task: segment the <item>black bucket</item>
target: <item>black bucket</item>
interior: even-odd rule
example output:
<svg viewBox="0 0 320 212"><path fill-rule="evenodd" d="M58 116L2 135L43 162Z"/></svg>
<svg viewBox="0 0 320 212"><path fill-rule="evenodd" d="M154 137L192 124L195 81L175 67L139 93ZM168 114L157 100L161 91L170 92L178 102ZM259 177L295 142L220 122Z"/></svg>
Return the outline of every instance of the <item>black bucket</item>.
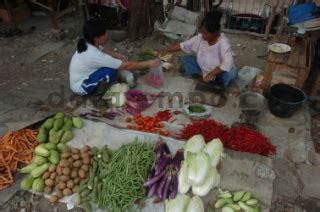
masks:
<svg viewBox="0 0 320 212"><path fill-rule="evenodd" d="M295 87L290 85L284 84L276 84L271 87L268 100L269 108L270 112L274 115L281 118L288 118L292 116L302 105L306 100L307 98L304 92L298 88Z"/></svg>

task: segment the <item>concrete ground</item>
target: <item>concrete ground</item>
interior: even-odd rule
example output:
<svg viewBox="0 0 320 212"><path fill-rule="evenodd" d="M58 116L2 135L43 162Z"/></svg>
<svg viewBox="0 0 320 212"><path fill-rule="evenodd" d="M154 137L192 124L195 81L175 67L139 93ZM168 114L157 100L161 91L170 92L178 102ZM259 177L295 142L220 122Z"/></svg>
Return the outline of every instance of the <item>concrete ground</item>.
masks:
<svg viewBox="0 0 320 212"><path fill-rule="evenodd" d="M67 103L72 97L68 82L68 67L70 59L75 49L76 41L81 35L81 21L79 17L64 19L62 26L66 35L62 38L51 31L50 19L46 17L35 17L19 26L25 34L21 36L6 38L0 38L0 74L1 78L0 85L0 133L8 128L12 130L22 127L41 119L57 111L67 110ZM272 206L271 211L320 211L320 164L320 156L313 150L309 150L304 161L295 161L289 160L285 157L279 158L271 158L275 175L273 182ZM246 35L234 34L228 34L235 56L237 67L248 65L263 69L265 65L265 57L267 53L267 44L259 38ZM18 183L11 189L0 192L0 211L13 211L23 208L35 211L66 211L65 204L60 204L52 208L46 199L18 190ZM151 47L157 49L161 49L173 42L158 36L146 40L133 43L124 42L116 43L111 40L106 47L124 52L132 57L144 47ZM312 117L312 126L310 127L312 138L316 144L320 141L320 116L316 115ZM308 112L307 106L303 111ZM0 30L4 30L1 25Z"/></svg>

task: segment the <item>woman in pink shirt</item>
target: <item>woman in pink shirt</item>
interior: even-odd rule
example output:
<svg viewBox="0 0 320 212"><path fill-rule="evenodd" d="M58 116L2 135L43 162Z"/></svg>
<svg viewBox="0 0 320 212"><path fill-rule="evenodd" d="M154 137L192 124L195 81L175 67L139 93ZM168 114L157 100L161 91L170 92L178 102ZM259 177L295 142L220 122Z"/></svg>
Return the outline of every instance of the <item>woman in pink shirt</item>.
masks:
<svg viewBox="0 0 320 212"><path fill-rule="evenodd" d="M222 85L223 87L227 87L230 83L230 82L236 78L237 74L233 59L232 50L228 40L224 33L220 33L221 24L220 23L222 16L222 12L218 10L209 12L203 21L200 29L200 33L187 41L177 44L161 52L160 55L164 55L170 52L182 51L188 54L196 54L196 56L189 55L184 57L183 62L186 75L201 75L205 83L214 82Z"/></svg>

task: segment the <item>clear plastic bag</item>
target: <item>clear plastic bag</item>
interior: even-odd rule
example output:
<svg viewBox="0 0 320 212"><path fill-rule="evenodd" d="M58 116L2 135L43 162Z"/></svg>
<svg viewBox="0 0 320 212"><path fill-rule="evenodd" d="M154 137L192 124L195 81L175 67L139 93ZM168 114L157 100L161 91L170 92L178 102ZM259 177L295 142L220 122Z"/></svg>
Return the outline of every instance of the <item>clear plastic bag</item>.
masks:
<svg viewBox="0 0 320 212"><path fill-rule="evenodd" d="M162 65L163 65L162 62L159 66L152 68L146 76L147 83L151 86L156 88L160 88L163 87L164 83L164 75Z"/></svg>

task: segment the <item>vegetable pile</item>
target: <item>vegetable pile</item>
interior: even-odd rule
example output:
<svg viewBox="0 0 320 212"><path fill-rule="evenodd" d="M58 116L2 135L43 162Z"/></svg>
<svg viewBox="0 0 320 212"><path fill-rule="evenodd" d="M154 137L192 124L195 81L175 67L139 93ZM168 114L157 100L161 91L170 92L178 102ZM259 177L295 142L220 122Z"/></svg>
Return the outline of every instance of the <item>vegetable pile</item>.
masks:
<svg viewBox="0 0 320 212"><path fill-rule="evenodd" d="M126 99L125 106L125 111L130 114L133 115L140 113L145 110L150 106L152 105L157 96L148 94L140 90L134 89L133 90L129 90L125 95Z"/></svg>
<svg viewBox="0 0 320 212"><path fill-rule="evenodd" d="M78 128L82 128L83 124L82 120L78 117L72 117L64 116L64 113L59 112L52 118L47 119L42 125L39 130L38 139L41 144L37 146L34 150L35 156L29 165L21 169L19 173L29 174L21 183L21 189L27 190L31 189L37 192L42 192L45 190L45 185L51 185L57 174L50 175L50 180L48 180L48 174L47 169L50 173L55 171L56 167L59 163L61 158L60 155L67 149L66 142L70 141L73 137L72 128L74 127ZM51 191L50 187L46 189L47 192ZM50 181L49 183L44 181Z"/></svg>
<svg viewBox="0 0 320 212"><path fill-rule="evenodd" d="M155 51L151 49L147 49L145 50L141 53L138 55L138 59L136 60L139 62L151 60L156 59L158 55L158 52ZM140 71L139 70L140 75L144 75L149 72L150 69L148 68L146 68L144 69Z"/></svg>
<svg viewBox="0 0 320 212"><path fill-rule="evenodd" d="M129 209L139 200L144 199L146 192L143 186L143 184L147 178L148 172L154 165L156 157L154 151L155 146L148 143L134 142L124 145L113 153L109 167L108 173L104 179L102 189L98 199L98 206L101 208L107 208L111 211L124 211L125 209Z"/></svg>
<svg viewBox="0 0 320 212"><path fill-rule="evenodd" d="M61 198L65 196L69 196L80 191L80 184L88 175L89 168L91 164L92 160L92 152L89 146L85 145L81 150L74 148L70 150L66 149L63 151L62 158L57 166L53 164L50 165L48 171L44 173L42 177L45 181L45 185L44 192L49 194L55 190L55 194L49 198L50 203L55 203Z"/></svg>
<svg viewBox="0 0 320 212"><path fill-rule="evenodd" d="M268 138L258 132L248 128L244 126L240 126L239 128L229 128L211 119L199 119L197 120L192 120L192 123L185 127L182 131L178 136L179 138L187 140L188 139L195 135L202 135L207 143L208 142L215 138L220 138L223 143L225 148L228 148L233 150L242 152L246 152L268 156L276 154L276 147L272 145Z"/></svg>
<svg viewBox="0 0 320 212"><path fill-rule="evenodd" d="M164 128L164 124L160 121L163 119L167 119L167 115L166 117L162 116L154 116L156 117L148 116L142 117L141 114L139 114L133 118L133 120L136 125L128 125L127 128L129 129L138 130L140 131L154 133L165 136L169 136L171 134L167 131L161 129ZM127 118L127 122L131 122L132 120L131 118Z"/></svg>
<svg viewBox="0 0 320 212"><path fill-rule="evenodd" d="M177 173L179 172L180 168L181 161L183 160L183 151L181 150L177 151L174 157L171 156L170 151L166 143L159 141L156 148L156 154L157 158L156 163L149 173L148 181L143 185L149 188L149 192L148 193L148 197L152 197L153 195L157 195L161 201L166 199L170 197L171 198L175 198L177 194L178 188L178 180Z"/></svg>
<svg viewBox="0 0 320 212"><path fill-rule="evenodd" d="M216 167L221 160L224 155L223 150L223 145L219 139L214 139L206 145L204 139L201 135L196 135L191 138L187 143L184 152L184 157L185 159L182 163L178 178L179 183L178 188L179 193L185 194L191 189L194 195L202 196L206 196L210 191L212 189L218 186L220 182L220 175Z"/></svg>
<svg viewBox="0 0 320 212"><path fill-rule="evenodd" d="M14 179L12 173L19 170L17 165L20 163L25 164L29 164L32 159L34 155L34 149L38 144L37 137L37 132L33 130L27 129L23 129L21 130L7 133L6 135L0 137L0 190L4 189L14 183Z"/></svg>
<svg viewBox="0 0 320 212"><path fill-rule="evenodd" d="M212 208L216 208L217 209L221 208L223 212L224 211L229 212L241 211L241 209L246 212L259 212L261 207L258 200L254 198L250 192L244 191L239 191L232 194L228 191L221 191L220 189L220 194L218 195L218 199Z"/></svg>

